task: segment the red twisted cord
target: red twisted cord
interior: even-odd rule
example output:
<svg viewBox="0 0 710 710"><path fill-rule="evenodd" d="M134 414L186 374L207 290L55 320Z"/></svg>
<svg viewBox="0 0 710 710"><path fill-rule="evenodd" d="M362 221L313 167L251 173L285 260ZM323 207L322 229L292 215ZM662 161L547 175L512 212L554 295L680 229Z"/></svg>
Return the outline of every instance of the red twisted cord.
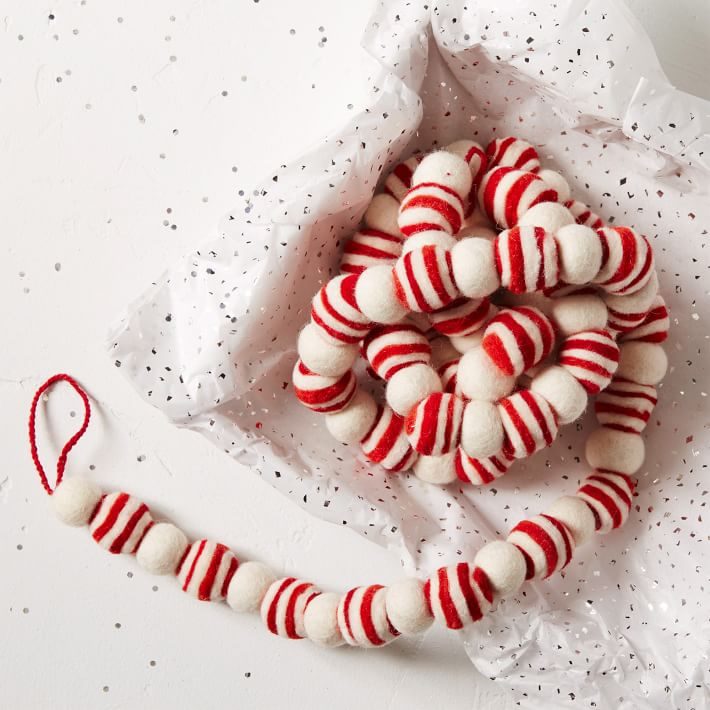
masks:
<svg viewBox="0 0 710 710"><path fill-rule="evenodd" d="M42 485L50 496L62 481L68 454L87 430L91 414L90 402L87 394L74 378L66 374L55 374L39 387L33 398L30 410L28 426L31 456L40 478ZM55 486L53 490L48 480L44 469L39 459L36 438L36 412L40 397L58 381L65 381L73 388L82 399L85 411L83 423L80 428L67 442L62 449L57 461Z"/></svg>

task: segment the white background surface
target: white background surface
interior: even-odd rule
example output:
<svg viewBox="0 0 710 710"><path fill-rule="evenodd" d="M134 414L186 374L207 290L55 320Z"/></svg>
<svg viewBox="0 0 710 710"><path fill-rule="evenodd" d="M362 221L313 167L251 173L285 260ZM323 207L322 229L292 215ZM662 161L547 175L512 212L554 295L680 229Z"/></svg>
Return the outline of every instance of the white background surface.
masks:
<svg viewBox="0 0 710 710"><path fill-rule="evenodd" d="M193 534L214 536L245 554L328 586L342 587L365 579L386 582L398 577L398 563L385 552L348 532L312 519L245 469L235 476L236 465L196 435L174 429L137 397L103 352L107 325L165 266L213 234L219 217L248 198L251 187L263 173L295 156L348 114L348 87L338 73L355 53L371 3L213 1L83 2L30 3L4 0L0 7L0 203L3 225L0 295L3 341L0 357L5 463L0 472L0 552L3 563L0 662L0 705L10 708L273 707L422 707L445 700L448 707L507 707L494 685L475 674L456 637L434 630L419 643L404 642L375 653L322 651L306 643L288 643L267 634L257 619L237 616L221 605L199 606L167 579L148 578L130 559L105 555L82 530L66 529L53 520L26 453L26 411L34 389L50 373L66 370L81 379L98 403L90 432L71 460L70 471L87 471L104 487L131 490ZM710 98L710 7L705 0L666 2L630 2L651 36L668 77L686 91ZM50 467L54 448L78 423L78 401L58 394L48 409L56 425L43 450Z"/></svg>

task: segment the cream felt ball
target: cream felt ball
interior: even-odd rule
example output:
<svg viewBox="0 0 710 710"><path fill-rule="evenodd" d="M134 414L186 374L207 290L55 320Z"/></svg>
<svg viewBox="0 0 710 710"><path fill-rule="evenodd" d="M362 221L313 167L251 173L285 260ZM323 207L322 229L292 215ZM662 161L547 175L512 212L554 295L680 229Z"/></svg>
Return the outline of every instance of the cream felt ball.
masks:
<svg viewBox="0 0 710 710"><path fill-rule="evenodd" d="M371 395L364 390L358 389L351 402L346 408L338 412L326 415L325 420L326 427L335 440L345 444L354 444L360 442L371 428L377 415L377 404Z"/></svg>
<svg viewBox="0 0 710 710"><path fill-rule="evenodd" d="M476 237L460 240L451 250L451 259L454 282L461 293L468 298L482 298L488 296L500 287L500 279L496 267L495 245L492 241Z"/></svg>
<svg viewBox="0 0 710 710"><path fill-rule="evenodd" d="M595 531L595 520L593 512L587 503L577 496L564 496L557 499L548 510L547 514L563 523L571 533L577 546L581 545L590 540Z"/></svg>
<svg viewBox="0 0 710 710"><path fill-rule="evenodd" d="M550 300L547 312L559 333L564 336L569 336L581 332L606 328L608 312L603 300L599 296L592 294L576 294Z"/></svg>
<svg viewBox="0 0 710 710"><path fill-rule="evenodd" d="M480 401L471 401L466 404L461 427L461 437L460 444L467 455L473 458L485 458L495 455L503 448L504 440L504 431L502 421L496 405L492 402Z"/></svg>
<svg viewBox="0 0 710 710"><path fill-rule="evenodd" d="M511 393L515 386L516 378L504 374L491 359L482 347L477 347L466 352L461 358L457 375L458 388L468 399L494 402Z"/></svg>
<svg viewBox="0 0 710 710"><path fill-rule="evenodd" d="M322 593L311 600L304 613L303 623L306 637L317 645L327 647L336 647L345 643L339 628L337 617L337 611L341 596L334 593Z"/></svg>
<svg viewBox="0 0 710 710"><path fill-rule="evenodd" d="M450 341L454 348L461 354L465 353L472 349L481 345L484 333L483 329L479 329L479 330L469 335L463 336L451 336Z"/></svg>
<svg viewBox="0 0 710 710"><path fill-rule="evenodd" d="M621 343L620 350L619 364L616 373L617 377L628 379L639 384L648 385L656 385L662 380L666 373L668 365L668 360L664 349L658 344L639 341Z"/></svg>
<svg viewBox="0 0 710 710"><path fill-rule="evenodd" d="M443 150L434 152L426 156L415 170L412 179L412 187L424 183L434 183L445 186L453 190L462 198L467 198L471 189L473 179L470 168L462 157Z"/></svg>
<svg viewBox="0 0 710 710"><path fill-rule="evenodd" d="M526 574L526 561L520 549L513 544L502 540L496 540L486 544L479 550L474 559L474 565L482 569L486 574L497 595L502 598L517 591L525 580Z"/></svg>
<svg viewBox="0 0 710 710"><path fill-rule="evenodd" d="M541 227L551 234L555 234L561 228L575 223L574 217L568 209L559 203L553 202L543 202L533 206L523 214L518 223L519 226L526 225Z"/></svg>
<svg viewBox="0 0 710 710"><path fill-rule="evenodd" d="M390 377L386 387L386 399L391 408L399 415L406 416L414 406L431 394L442 391L442 385L440 377L433 367L424 363L416 363L398 371Z"/></svg>
<svg viewBox="0 0 710 710"><path fill-rule="evenodd" d="M428 245L433 245L438 246L447 251L451 250L458 242L454 237L443 231L439 230L425 230L408 237L404 242L402 248L402 255Z"/></svg>
<svg viewBox="0 0 710 710"><path fill-rule="evenodd" d="M560 262L560 274L562 281L571 284L585 284L591 282L595 278L601 267L603 257L601 240L594 230L581 224L570 224L559 229L555 234Z"/></svg>
<svg viewBox="0 0 710 710"><path fill-rule="evenodd" d="M421 633L430 627L433 622L433 617L426 600L424 593L424 583L415 578L405 578L394 583L387 588L385 600L387 616L392 624L401 634L412 635Z"/></svg>
<svg viewBox="0 0 710 710"><path fill-rule="evenodd" d="M145 570L153 574L163 575L175 573L188 545L188 540L185 534L173 524L162 522L153 525L147 532L143 538L136 553L137 562Z"/></svg>
<svg viewBox="0 0 710 710"><path fill-rule="evenodd" d="M355 298L361 312L370 320L376 323L387 324L397 323L407 314L408 310L397 297L395 287L393 267L386 265L370 267L360 274L355 289Z"/></svg>
<svg viewBox="0 0 710 710"><path fill-rule="evenodd" d="M397 236L400 235L398 223L399 209L400 203L393 196L383 193L374 196L364 215L364 221L367 226L373 229Z"/></svg>
<svg viewBox="0 0 710 710"><path fill-rule="evenodd" d="M354 363L358 355L358 349L357 345L344 344L338 345L324 339L315 325L309 323L300 332L297 346L299 357L308 369L322 376L338 377L346 373Z"/></svg>
<svg viewBox="0 0 710 710"><path fill-rule="evenodd" d="M540 395L551 405L557 416L560 424L567 424L576 420L585 410L588 398L585 388L568 372L563 367L552 365L543 368L534 375L530 386L531 390Z"/></svg>
<svg viewBox="0 0 710 710"><path fill-rule="evenodd" d="M413 467L413 471L417 478L428 483L443 485L451 483L457 479L455 467L455 452L450 452L439 456L419 456Z"/></svg>
<svg viewBox="0 0 710 710"><path fill-rule="evenodd" d="M586 443L585 454L588 464L596 469L621 473L631 475L637 472L643 463L645 455L645 449L643 440L639 434L623 432L605 427L598 427L588 438Z"/></svg>
<svg viewBox="0 0 710 710"><path fill-rule="evenodd" d="M63 480L55 489L51 497L51 503L57 517L65 524L76 527L87 525L102 496L102 491L95 483L78 476L71 476Z"/></svg>
<svg viewBox="0 0 710 710"><path fill-rule="evenodd" d="M551 188L557 192L559 202L563 203L569 200L571 196L571 190L567 181L559 172L548 169L543 169L538 171L537 175Z"/></svg>
<svg viewBox="0 0 710 710"><path fill-rule="evenodd" d="M241 564L233 575L228 587L226 601L235 612L258 612L268 589L276 580L276 576L269 567L258 561L248 561Z"/></svg>

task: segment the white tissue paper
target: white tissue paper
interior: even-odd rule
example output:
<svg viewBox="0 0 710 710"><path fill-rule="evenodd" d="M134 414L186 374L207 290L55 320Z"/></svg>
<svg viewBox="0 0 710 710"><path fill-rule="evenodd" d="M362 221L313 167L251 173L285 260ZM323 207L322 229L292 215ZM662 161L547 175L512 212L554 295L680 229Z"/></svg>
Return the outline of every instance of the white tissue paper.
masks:
<svg viewBox="0 0 710 710"><path fill-rule="evenodd" d="M710 607L704 600L710 583L705 506L708 499L708 326L710 138L710 103L675 90L664 76L647 37L621 2L593 0L567 2L444 2L437 5L393 0L379 3L363 38L361 102L350 120L302 158L269 174L249 208L226 216L219 236L174 266L130 310L110 335L110 353L144 398L181 426L196 430L315 515L341 525L344 521L371 540L396 551L410 569L426 575L441 565L471 559L484 542L504 535L520 519L543 510L560 494L572 494L587 472L581 450L593 418L562 428L558 442L487 487L425 485L411 475L392 475L362 461L356 448L335 444L318 415L306 412L292 396L290 382L297 332L308 319L311 296L337 271L342 245L355 229L379 182L400 158L467 136L485 144L494 136L516 134L535 144L545 165L563 172L576 196L611 224L631 224L648 236L655 250L662 292L671 309L673 330L666 346L672 363L647 433L647 456L629 521L623 529L581 547L564 575L533 585L462 634L472 662L479 671L511 690L522 707L671 708L708 707Z"/></svg>

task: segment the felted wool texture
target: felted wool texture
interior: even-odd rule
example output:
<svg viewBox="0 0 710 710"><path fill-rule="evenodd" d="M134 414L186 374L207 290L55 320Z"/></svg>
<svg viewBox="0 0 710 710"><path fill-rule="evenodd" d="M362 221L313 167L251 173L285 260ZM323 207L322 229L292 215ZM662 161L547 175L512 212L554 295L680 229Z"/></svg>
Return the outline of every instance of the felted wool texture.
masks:
<svg viewBox="0 0 710 710"><path fill-rule="evenodd" d="M600 217L596 214L585 204L577 200L572 199L564 202L564 206L570 210L578 224L586 226L596 230L604 227L603 222Z"/></svg>
<svg viewBox="0 0 710 710"><path fill-rule="evenodd" d="M571 560L575 546L575 541L571 533L562 522L547 513L520 522L513 529L506 540L518 547L522 552L526 562L526 579L544 579L567 566Z"/></svg>
<svg viewBox="0 0 710 710"><path fill-rule="evenodd" d="M607 386L616 372L619 364L619 349L612 336L605 330L591 330L574 334L563 341L560 348L558 362L563 367L579 381L589 394L596 394Z"/></svg>
<svg viewBox="0 0 710 710"><path fill-rule="evenodd" d="M461 156L446 150L439 150L425 156L414 172L412 179L412 187L430 183L444 186L455 191L462 198L467 198L471 190L473 177L467 161Z"/></svg>
<svg viewBox="0 0 710 710"><path fill-rule="evenodd" d="M643 440L638 434L624 432L604 427L599 427L591 433L586 442L585 453L586 460L591 467L603 472L614 472L631 475L637 472L643 464L645 455L645 448Z"/></svg>
<svg viewBox="0 0 710 710"><path fill-rule="evenodd" d="M628 332L621 335L620 341L637 341L653 343L659 343L663 342L667 339L670 326L670 318L668 309L663 298L660 295L655 298L651 308L641 325Z"/></svg>
<svg viewBox="0 0 710 710"><path fill-rule="evenodd" d="M431 360L431 347L425 335L417 326L405 320L397 324L391 325L379 325L374 327L363 340L362 351L374 372L384 380L388 380L399 371L416 363L428 364Z"/></svg>
<svg viewBox="0 0 710 710"><path fill-rule="evenodd" d="M485 572L496 595L500 597L505 597L517 591L525 580L527 568L525 558L519 548L509 542L501 540L496 540L486 544L479 550L474 559L474 565L480 568Z"/></svg>
<svg viewBox="0 0 710 710"><path fill-rule="evenodd" d="M498 166L505 166L535 173L540 170L540 162L537 150L525 140L511 136L495 139L486 146L486 152L489 162L489 169Z"/></svg>
<svg viewBox="0 0 710 710"><path fill-rule="evenodd" d="M459 241L451 251L452 270L454 281L459 291L467 298L484 298L496 291L500 286L500 278L496 267L495 246L493 242L477 237L471 237Z"/></svg>
<svg viewBox="0 0 710 710"><path fill-rule="evenodd" d="M456 300L446 307L430 314L430 321L433 328L442 333L451 337L471 335L480 329L490 317L493 306L487 298L479 299L462 298Z"/></svg>
<svg viewBox="0 0 710 710"><path fill-rule="evenodd" d="M600 238L593 229L584 225L574 223L560 227L555 233L554 237L557 244L560 263L560 279L566 283L576 285L586 284L596 277L602 265L602 244Z"/></svg>
<svg viewBox="0 0 710 710"><path fill-rule="evenodd" d="M305 611L310 602L321 593L313 584L291 577L276 580L269 587L265 595L260 608L260 614L263 622L271 633L290 639L299 639L305 637L304 618Z"/></svg>
<svg viewBox="0 0 710 710"><path fill-rule="evenodd" d="M363 314L356 300L355 293L356 286L363 275L349 274L337 276L332 279L319 290L312 302L311 317L324 338L337 344L353 344L358 342L368 331L370 327L370 319Z"/></svg>
<svg viewBox="0 0 710 710"><path fill-rule="evenodd" d="M415 155L398 164L387 177L384 183L384 192L394 197L400 203L411 187L413 173L422 158L420 155Z"/></svg>
<svg viewBox="0 0 710 710"><path fill-rule="evenodd" d="M491 609L493 601L493 589L487 576L480 567L474 567L465 562L453 566L440 568L425 582L424 593L435 619L450 629L461 629L479 620Z"/></svg>
<svg viewBox="0 0 710 710"><path fill-rule="evenodd" d="M645 237L639 234L629 227L605 227L596 231L602 243L603 256L602 267L593 281L610 294L629 294L639 290L645 285L654 269L654 261L653 252Z"/></svg>
<svg viewBox="0 0 710 710"><path fill-rule="evenodd" d="M565 226L575 224L575 219L569 210L562 205L556 202L544 202L531 207L528 211L523 214L518 223L519 226L527 225L541 227L547 232L553 235L561 228Z"/></svg>
<svg viewBox="0 0 710 710"><path fill-rule="evenodd" d="M239 564L235 556L225 545L210 540L202 539L192 543L183 558L177 573L177 578L182 590L201 601L219 601L225 597L232 578L237 569Z"/></svg>
<svg viewBox="0 0 710 710"><path fill-rule="evenodd" d="M573 376L562 367L556 365L552 365L543 368L533 376L530 386L531 390L540 395L551 405L557 416L559 423L564 425L572 422L579 418L586 408L588 397L585 389Z"/></svg>
<svg viewBox="0 0 710 710"><path fill-rule="evenodd" d="M605 303L599 296L591 294L579 294L550 299L548 314L558 332L563 336L569 336L586 331L603 329L607 326L608 314Z"/></svg>
<svg viewBox="0 0 710 710"><path fill-rule="evenodd" d="M576 495L587 503L594 515L596 533L605 534L623 525L626 521L630 512L635 485L634 480L630 477L621 473L603 472L596 472L586 478Z"/></svg>
<svg viewBox="0 0 710 710"><path fill-rule="evenodd" d="M552 288L559 283L559 262L556 243L552 235L540 226L522 225L505 230L499 234L495 244L496 268L500 278L501 285L512 293L517 294L528 293Z"/></svg>
<svg viewBox="0 0 710 710"><path fill-rule="evenodd" d="M597 396L595 403L595 412L598 422L605 427L631 433L641 433L645 428L657 401L657 392L653 386L644 385L621 378L614 377L608 387Z"/></svg>
<svg viewBox="0 0 710 710"><path fill-rule="evenodd" d="M471 349L461 356L457 376L458 386L462 394L468 399L486 401L497 401L514 390L516 380L514 376L504 374L497 366L482 347Z"/></svg>
<svg viewBox="0 0 710 710"><path fill-rule="evenodd" d="M331 341L326 340L321 336L318 328L309 322L301 331L298 338L297 348L300 359L308 370L327 377L340 377L350 370L358 355L358 349L356 345L336 345Z"/></svg>
<svg viewBox="0 0 710 710"><path fill-rule="evenodd" d="M466 212L467 216L473 212L476 206L476 193L481 180L487 168L488 160L484 150L479 144L474 141L466 139L462 139L454 142L446 147L445 150L459 156L466 162L469 167L472 179L472 183L468 196L468 202Z"/></svg>
<svg viewBox="0 0 710 710"><path fill-rule="evenodd" d="M550 404L538 394L526 389L522 389L501 400L498 404L499 411L505 432L505 441L502 451L506 456L517 459L529 456L551 444L557 436L558 430L558 423L556 415Z"/></svg>
<svg viewBox="0 0 710 710"><path fill-rule="evenodd" d="M388 471L402 471L411 468L417 458L417 452L411 447L404 430L404 419L393 411L388 405L378 405L377 415L371 428L360 443L364 455L371 461L379 464Z"/></svg>
<svg viewBox="0 0 710 710"><path fill-rule="evenodd" d="M478 401L471 401L466 404L462 420L460 446L469 457L476 458L486 458L494 455L502 449L504 441L504 433L502 421L496 405L492 402Z"/></svg>
<svg viewBox="0 0 710 710"><path fill-rule="evenodd" d="M357 388L357 381L352 369L339 377L326 377L315 373L309 370L300 359L294 367L292 377L294 392L299 401L313 411L323 413L330 413L339 411L347 407L354 395Z"/></svg>
<svg viewBox="0 0 710 710"><path fill-rule="evenodd" d="M628 332L641 325L644 321L658 293L658 278L654 270L645 286L634 293L623 295L606 295L604 299L609 313L609 328L618 333Z"/></svg>
<svg viewBox="0 0 710 710"><path fill-rule="evenodd" d="M78 476L72 476L64 479L55 489L50 499L54 511L58 518L65 524L76 527L87 525L102 496L102 490L91 481Z"/></svg>
<svg viewBox="0 0 710 710"><path fill-rule="evenodd" d="M114 554L123 553L130 554L134 552L143 536L153 523L148 507L138 499L123 492L109 493L101 499L94 512L89 524L89 529L92 537L102 548Z"/></svg>
<svg viewBox="0 0 710 710"><path fill-rule="evenodd" d="M449 252L457 243L457 239L446 232L434 230L425 230L412 235L405 240L402 247L402 254L417 250L427 245L433 245Z"/></svg>
<svg viewBox="0 0 710 710"><path fill-rule="evenodd" d="M394 270L395 292L400 302L412 311L430 313L445 307L454 301L460 295L453 281L452 271L451 252L434 245L427 245L402 255L396 264Z"/></svg>
<svg viewBox="0 0 710 710"><path fill-rule="evenodd" d="M188 546L188 540L185 534L173 524L165 522L155 524L147 530L139 545L136 555L137 562L144 569L153 574L163 575L175 573Z"/></svg>
<svg viewBox="0 0 710 710"><path fill-rule="evenodd" d="M412 408L405 420L405 430L411 445L418 453L429 456L436 456L453 451L459 445L462 419L465 401L456 395L442 392L437 392L427 396Z"/></svg>
<svg viewBox="0 0 710 710"><path fill-rule="evenodd" d="M567 181L559 172L549 169L541 169L536 174L551 188L557 193L559 202L563 203L571 199L571 192L570 187Z"/></svg>
<svg viewBox="0 0 710 710"><path fill-rule="evenodd" d="M418 403L432 394L443 390L443 386L439 375L433 367L426 363L416 363L398 371L390 377L386 389L386 400L390 407L399 415L406 416Z"/></svg>
<svg viewBox="0 0 710 710"><path fill-rule="evenodd" d="M230 582L227 590L226 601L235 612L252 613L258 612L268 589L276 580L276 575L269 567L259 561L248 561L239 565Z"/></svg>
<svg viewBox="0 0 710 710"><path fill-rule="evenodd" d="M455 453L454 463L456 474L459 480L474 485L486 485L499 478L507 472L514 459L501 451L490 457L479 459L469 457L460 446Z"/></svg>
<svg viewBox="0 0 710 710"><path fill-rule="evenodd" d="M367 227L387 233L396 236L401 236L398 225L399 205L399 201L390 195L383 193L374 196L364 215L363 221Z"/></svg>
<svg viewBox="0 0 710 710"><path fill-rule="evenodd" d="M332 593L323 593L313 598L305 609L303 622L305 634L308 639L320 646L327 647L336 647L345 644L337 620L337 609L341 599L340 595Z"/></svg>
<svg viewBox="0 0 710 710"><path fill-rule="evenodd" d="M547 514L563 523L573 536L575 542L575 546L579 546L591 539L595 531L595 516L591 509L584 500L577 496L564 496L557 499L550 507Z"/></svg>
<svg viewBox="0 0 710 710"><path fill-rule="evenodd" d="M654 343L632 341L621 344L619 362L617 373L618 377L624 378L640 384L655 385L659 383L666 374L668 363L667 355L662 347Z"/></svg>
<svg viewBox="0 0 710 710"><path fill-rule="evenodd" d="M358 308L368 321L381 324L392 324L398 322L407 315L408 309L400 300L397 295L393 268L386 265L370 267L360 274L355 288L355 298Z"/></svg>
<svg viewBox="0 0 710 710"><path fill-rule="evenodd" d="M458 350L453 346L450 338L432 329L426 333L432 349L432 357L431 362L434 367L438 368L454 359L458 359L460 354Z"/></svg>
<svg viewBox="0 0 710 710"><path fill-rule="evenodd" d="M395 582L387 588L385 599L386 613L392 625L403 635L413 635L421 633L427 630L433 622L433 616L428 607L424 594L424 583L416 578L405 578Z"/></svg>
<svg viewBox="0 0 710 710"><path fill-rule="evenodd" d="M364 390L358 389L348 407L338 412L326 415L325 420L326 427L335 440L345 444L354 444L360 442L372 428L378 411L377 404L371 395Z"/></svg>
<svg viewBox="0 0 710 710"><path fill-rule="evenodd" d="M412 468L417 478L428 483L440 485L446 485L456 480L457 476L455 469L454 456L453 451L445 454L437 456L420 456Z"/></svg>
<svg viewBox="0 0 710 710"><path fill-rule="evenodd" d="M359 274L369 267L384 264L394 264L397 258L401 255L403 244L401 234L396 236L379 230L368 228L363 228L357 232L346 242L341 259L340 268L341 273Z"/></svg>
<svg viewBox="0 0 710 710"><path fill-rule="evenodd" d="M498 237L498 231L492 227L484 225L465 225L457 235L457 241L464 241L469 238L479 238L490 242ZM481 213L481 220L486 220L486 224L490 224L487 217Z"/></svg>
<svg viewBox="0 0 710 710"><path fill-rule="evenodd" d="M351 589L340 600L337 610L338 627L345 642L350 645L369 648L382 646L389 643L399 636L399 632L394 628L387 616L386 607L386 589L379 584Z"/></svg>
<svg viewBox="0 0 710 710"><path fill-rule="evenodd" d="M481 329L467 336L451 336L450 339L452 345L459 353L463 354L476 347L480 347L483 339L484 331Z"/></svg>
<svg viewBox="0 0 710 710"><path fill-rule="evenodd" d="M442 365L437 371L442 385L442 391L449 393L457 393L457 376L459 360L456 359Z"/></svg>
<svg viewBox="0 0 710 710"><path fill-rule="evenodd" d="M453 235L458 233L463 223L465 207L465 202L455 189L439 183L428 182L415 185L410 189L401 202L398 222L400 231L405 237L409 237L421 231L437 229Z"/></svg>

